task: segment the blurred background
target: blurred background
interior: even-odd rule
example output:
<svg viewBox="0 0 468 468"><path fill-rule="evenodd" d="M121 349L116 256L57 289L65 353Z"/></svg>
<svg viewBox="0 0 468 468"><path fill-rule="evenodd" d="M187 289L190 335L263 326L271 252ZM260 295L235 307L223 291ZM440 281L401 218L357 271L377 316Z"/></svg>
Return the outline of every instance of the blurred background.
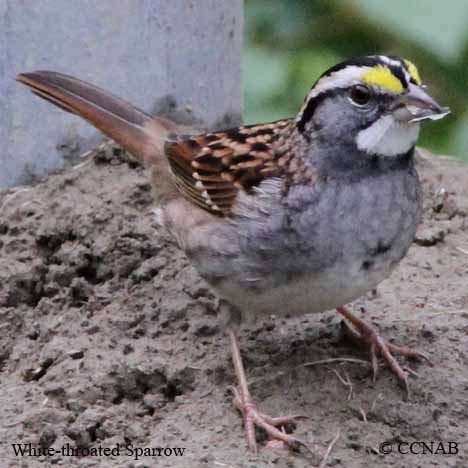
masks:
<svg viewBox="0 0 468 468"><path fill-rule="evenodd" d="M379 0L245 0L245 44L244 59L245 123L254 123L292 116L297 112L310 88L321 73L334 64L352 56L379 53L400 55L414 62L417 66L424 82L429 86L431 94L443 105L448 105L453 112L450 116L436 124L425 124L419 143L434 152L455 155L468 161L468 1L456 0L394 0L390 2Z"/></svg>

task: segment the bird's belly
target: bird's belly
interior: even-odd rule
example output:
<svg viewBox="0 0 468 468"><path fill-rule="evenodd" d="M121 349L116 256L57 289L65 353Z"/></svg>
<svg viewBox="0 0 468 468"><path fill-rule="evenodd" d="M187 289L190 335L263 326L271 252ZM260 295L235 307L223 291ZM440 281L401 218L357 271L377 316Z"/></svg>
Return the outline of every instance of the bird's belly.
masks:
<svg viewBox="0 0 468 468"><path fill-rule="evenodd" d="M225 298L240 309L243 321L252 321L272 315L277 316L296 316L308 313L322 312L345 304L356 299L375 287L390 274L395 264L382 258L382 262L376 262L371 269L363 269L361 261L353 261L329 268L319 273L311 273L295 277L285 283L272 287L260 288L256 287L240 289L232 287L233 282L228 282L218 285L219 291Z"/></svg>
<svg viewBox="0 0 468 468"><path fill-rule="evenodd" d="M343 185L326 185L319 193L307 191L302 187L300 193L289 192L288 204L281 203L272 196L261 205L256 198L250 205L251 213L247 209L230 223L209 224L191 232L192 258L200 273L225 299L242 312L243 320L253 320L266 315L291 316L314 312L322 312L353 301L374 288L389 275L406 253L413 239L421 208L419 183L415 174L407 172L368 180L359 183Z"/></svg>

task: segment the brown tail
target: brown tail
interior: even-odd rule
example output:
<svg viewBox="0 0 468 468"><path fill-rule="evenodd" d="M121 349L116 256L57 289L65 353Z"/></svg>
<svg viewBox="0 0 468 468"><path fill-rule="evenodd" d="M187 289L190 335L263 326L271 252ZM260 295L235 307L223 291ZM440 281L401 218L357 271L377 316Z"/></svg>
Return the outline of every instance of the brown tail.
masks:
<svg viewBox="0 0 468 468"><path fill-rule="evenodd" d="M120 144L148 166L166 166L163 155L164 141L169 133L178 131L175 124L165 119L152 117L125 101L93 85L64 74L50 71L38 71L30 73L24 73L17 76L17 81L31 88L33 93L67 111L78 115L85 119L105 134Z"/></svg>

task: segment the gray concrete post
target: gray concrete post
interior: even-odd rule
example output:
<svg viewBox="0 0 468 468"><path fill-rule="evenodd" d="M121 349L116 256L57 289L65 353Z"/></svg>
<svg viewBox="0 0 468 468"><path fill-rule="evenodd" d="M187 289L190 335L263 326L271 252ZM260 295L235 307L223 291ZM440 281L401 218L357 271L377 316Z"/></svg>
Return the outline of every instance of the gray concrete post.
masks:
<svg viewBox="0 0 468 468"><path fill-rule="evenodd" d="M87 150L100 139L94 129L78 118L67 114L34 97L14 80L16 73L41 69L49 69L64 72L92 82L126 99L147 111L164 110L173 107L189 113L212 127L222 123L228 125L240 122L242 102L241 85L242 0L221 1L217 0L0 0L0 150L0 187L24 183L64 164L66 158Z"/></svg>

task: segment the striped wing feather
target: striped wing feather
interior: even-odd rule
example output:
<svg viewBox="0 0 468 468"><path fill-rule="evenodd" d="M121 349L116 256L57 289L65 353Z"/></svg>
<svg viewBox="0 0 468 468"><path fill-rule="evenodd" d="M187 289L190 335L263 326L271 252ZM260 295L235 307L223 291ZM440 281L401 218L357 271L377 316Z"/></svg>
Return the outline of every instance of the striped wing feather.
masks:
<svg viewBox="0 0 468 468"><path fill-rule="evenodd" d="M289 119L266 124L245 126L225 131L193 136L178 135L166 143L165 150L178 188L183 195L199 206L215 214L223 216L230 213L239 190L249 191L263 180L267 178L280 175L281 169L277 144L288 131L292 124Z"/></svg>

